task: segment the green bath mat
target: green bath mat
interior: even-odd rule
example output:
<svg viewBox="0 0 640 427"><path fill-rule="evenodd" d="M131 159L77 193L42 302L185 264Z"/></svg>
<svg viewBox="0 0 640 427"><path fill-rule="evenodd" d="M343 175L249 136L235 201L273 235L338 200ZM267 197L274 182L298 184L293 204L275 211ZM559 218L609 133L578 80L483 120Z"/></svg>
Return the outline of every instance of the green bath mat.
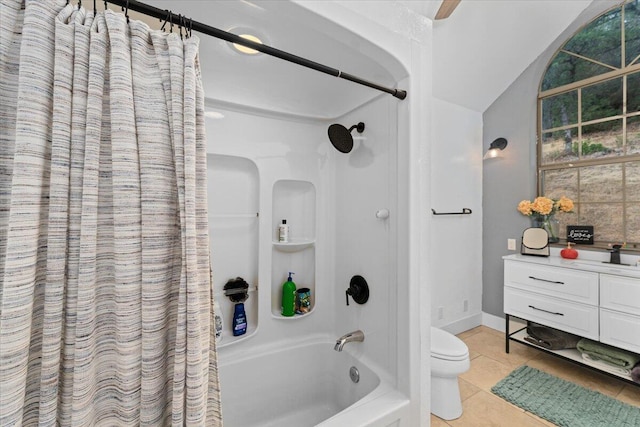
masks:
<svg viewBox="0 0 640 427"><path fill-rule="evenodd" d="M531 367L523 366L512 372L492 388L492 392L513 404L525 410L562 427L640 427L640 408L627 404L610 397L556 377Z"/></svg>

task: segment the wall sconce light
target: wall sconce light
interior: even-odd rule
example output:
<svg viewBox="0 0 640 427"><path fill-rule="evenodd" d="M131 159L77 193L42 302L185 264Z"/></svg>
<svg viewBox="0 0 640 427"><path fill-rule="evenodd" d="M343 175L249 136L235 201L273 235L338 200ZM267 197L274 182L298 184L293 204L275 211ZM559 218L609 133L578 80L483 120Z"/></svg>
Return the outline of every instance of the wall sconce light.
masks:
<svg viewBox="0 0 640 427"><path fill-rule="evenodd" d="M500 152L508 145L508 141L504 138L497 138L491 143L489 148L487 152L482 159L486 159L500 157Z"/></svg>

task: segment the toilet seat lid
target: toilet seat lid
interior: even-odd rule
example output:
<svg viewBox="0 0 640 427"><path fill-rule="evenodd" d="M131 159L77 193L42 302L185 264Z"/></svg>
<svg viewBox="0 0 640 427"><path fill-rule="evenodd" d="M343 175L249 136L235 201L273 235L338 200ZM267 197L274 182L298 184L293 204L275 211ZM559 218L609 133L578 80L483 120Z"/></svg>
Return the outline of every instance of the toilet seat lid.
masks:
<svg viewBox="0 0 640 427"><path fill-rule="evenodd" d="M468 348L464 342L457 337L443 330L431 326L431 356L441 359L448 360L462 360L468 357Z"/></svg>

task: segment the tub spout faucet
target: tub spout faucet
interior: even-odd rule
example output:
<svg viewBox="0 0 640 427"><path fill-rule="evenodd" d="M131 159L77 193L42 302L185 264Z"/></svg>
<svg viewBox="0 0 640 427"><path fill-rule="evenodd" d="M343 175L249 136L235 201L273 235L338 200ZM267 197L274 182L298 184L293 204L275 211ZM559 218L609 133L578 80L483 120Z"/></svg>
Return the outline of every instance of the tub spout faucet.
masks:
<svg viewBox="0 0 640 427"><path fill-rule="evenodd" d="M336 340L336 343L333 350L340 352L343 348L346 343L353 342L364 342L364 334L361 330L357 330L344 335Z"/></svg>

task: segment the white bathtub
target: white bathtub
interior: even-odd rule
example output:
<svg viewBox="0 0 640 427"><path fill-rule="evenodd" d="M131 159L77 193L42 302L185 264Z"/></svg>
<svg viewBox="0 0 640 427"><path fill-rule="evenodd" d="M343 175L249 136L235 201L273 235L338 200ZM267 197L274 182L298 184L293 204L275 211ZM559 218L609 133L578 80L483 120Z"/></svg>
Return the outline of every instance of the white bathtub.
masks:
<svg viewBox="0 0 640 427"><path fill-rule="evenodd" d="M403 425L400 421L409 401L372 369L345 351L337 352L333 350L334 342L322 341L269 351L255 356L220 362L219 371L221 385L223 418L225 427L277 427L290 425L295 427L318 426L326 427L389 426ZM358 384L352 381L349 374L352 365L358 369L360 378Z"/></svg>

